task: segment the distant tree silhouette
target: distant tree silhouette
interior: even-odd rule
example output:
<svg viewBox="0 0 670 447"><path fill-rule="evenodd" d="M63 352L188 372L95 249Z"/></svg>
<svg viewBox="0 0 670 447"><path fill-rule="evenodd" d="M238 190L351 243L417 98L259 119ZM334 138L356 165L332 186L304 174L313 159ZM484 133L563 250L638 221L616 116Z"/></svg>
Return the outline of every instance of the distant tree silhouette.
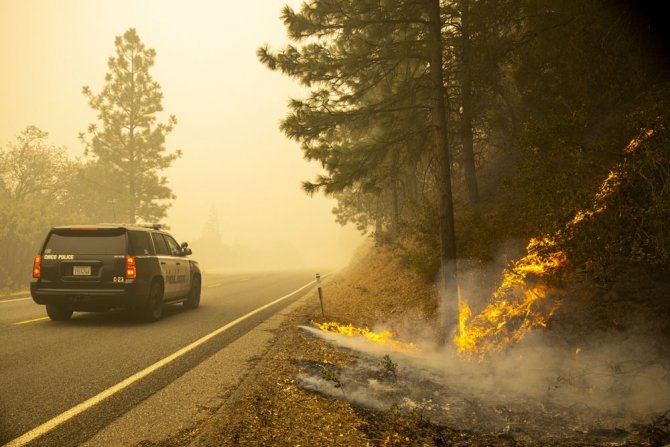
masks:
<svg viewBox="0 0 670 447"><path fill-rule="evenodd" d="M227 260L224 254L226 250L222 241L218 215L216 208L212 206L207 220L204 225L200 236L191 243L192 247L199 260L205 268L213 268L217 269L222 267Z"/></svg>

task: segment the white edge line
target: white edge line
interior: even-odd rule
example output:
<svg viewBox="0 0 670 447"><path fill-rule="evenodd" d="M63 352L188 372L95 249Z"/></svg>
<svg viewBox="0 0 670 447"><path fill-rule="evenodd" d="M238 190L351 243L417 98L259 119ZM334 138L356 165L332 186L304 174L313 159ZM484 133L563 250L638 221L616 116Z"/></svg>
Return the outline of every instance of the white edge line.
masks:
<svg viewBox="0 0 670 447"><path fill-rule="evenodd" d="M5 303L17 301L28 300L33 298L29 296L28 297L24 297L20 298L5 300L0 300L0 304Z"/></svg>
<svg viewBox="0 0 670 447"><path fill-rule="evenodd" d="M4 445L4 447L20 447L25 445L50 431L72 418L80 414L116 393L136 382L169 363L180 357L219 334L227 330L248 318L279 302L288 298L316 283L314 280L292 292L260 307L248 313L204 336L181 349L120 382L55 417Z"/></svg>

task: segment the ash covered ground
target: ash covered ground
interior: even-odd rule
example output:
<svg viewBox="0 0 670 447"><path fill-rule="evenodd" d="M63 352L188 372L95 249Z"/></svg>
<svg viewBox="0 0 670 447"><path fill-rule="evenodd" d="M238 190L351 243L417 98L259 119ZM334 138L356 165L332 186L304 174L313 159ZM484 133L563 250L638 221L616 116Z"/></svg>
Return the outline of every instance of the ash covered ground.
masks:
<svg viewBox="0 0 670 447"><path fill-rule="evenodd" d="M634 348L638 340L621 341L590 351L566 352L556 348L549 349L536 338L486 360L465 359L453 350L396 352L359 337L348 337L303 326L302 330L339 348L354 351L358 359L342 367L315 362L300 365L304 371L296 376L298 386L377 411L395 413L414 420L417 425L429 423L438 439L442 429L465 431L475 436L494 435L524 445L662 445L670 440L667 436L670 385L668 366ZM416 441L416 432L401 438L396 442L411 445Z"/></svg>

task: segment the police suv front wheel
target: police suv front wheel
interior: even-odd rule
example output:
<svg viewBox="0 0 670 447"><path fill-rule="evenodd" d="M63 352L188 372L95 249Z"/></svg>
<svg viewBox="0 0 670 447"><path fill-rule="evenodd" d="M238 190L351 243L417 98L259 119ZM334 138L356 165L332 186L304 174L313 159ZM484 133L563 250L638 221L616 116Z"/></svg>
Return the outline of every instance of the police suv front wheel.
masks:
<svg viewBox="0 0 670 447"><path fill-rule="evenodd" d="M65 304L46 304L46 310L48 315L51 320L58 321L65 321L70 319L73 314L73 310L72 307Z"/></svg>
<svg viewBox="0 0 670 447"><path fill-rule="evenodd" d="M187 299L183 302L183 306L187 309L195 309L199 306L201 290L201 280L199 276L193 277L192 286Z"/></svg>

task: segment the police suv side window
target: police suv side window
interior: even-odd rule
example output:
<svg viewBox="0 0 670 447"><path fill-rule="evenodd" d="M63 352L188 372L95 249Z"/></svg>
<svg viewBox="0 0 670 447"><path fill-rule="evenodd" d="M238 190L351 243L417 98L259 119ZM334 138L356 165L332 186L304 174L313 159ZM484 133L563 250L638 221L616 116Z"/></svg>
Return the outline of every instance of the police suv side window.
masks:
<svg viewBox="0 0 670 447"><path fill-rule="evenodd" d="M152 233L152 235L156 249L156 255L169 255L171 254L166 243L162 234L158 233Z"/></svg>
<svg viewBox="0 0 670 447"><path fill-rule="evenodd" d="M129 231L129 236L131 248L131 253L137 256L150 255L154 254L152 246L149 239L149 233L145 231Z"/></svg>
<svg viewBox="0 0 670 447"><path fill-rule="evenodd" d="M180 256L181 254L181 249L179 245L171 236L165 235L164 235L166 242L167 242L172 255L175 256Z"/></svg>

